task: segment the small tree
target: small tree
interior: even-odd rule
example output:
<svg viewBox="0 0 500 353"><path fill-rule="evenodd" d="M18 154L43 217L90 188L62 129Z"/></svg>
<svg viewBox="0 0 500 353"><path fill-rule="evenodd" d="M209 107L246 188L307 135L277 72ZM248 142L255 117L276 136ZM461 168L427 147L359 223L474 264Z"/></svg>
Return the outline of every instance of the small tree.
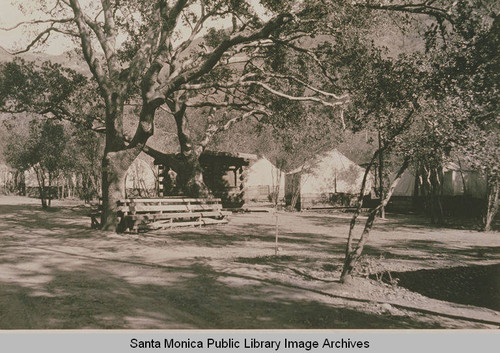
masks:
<svg viewBox="0 0 500 353"><path fill-rule="evenodd" d="M379 146L373 154L366 168L357 202L357 208L351 219L347 242L341 282L349 281L352 272L363 251L378 213L383 210L389 201L402 175L407 168L412 157L409 131L419 136L418 129L411 129L421 110L423 91L422 84L426 74L419 60L418 54L402 54L397 58L388 57L381 49L368 45L362 45L358 37L353 43L345 43L346 52L335 51L331 52L336 60L343 62L356 58L356 65L345 64L345 76L353 81L348 84L351 95L350 109L345 113L353 130L368 129L379 133ZM354 233L354 228L361 211L364 196L370 171L383 153L386 159L389 153L398 154L400 165L389 187L381 191L379 204L369 210L368 216L361 234L357 240Z"/></svg>
<svg viewBox="0 0 500 353"><path fill-rule="evenodd" d="M357 210L351 221L344 266L340 281L347 281L366 243L378 210L387 204L402 174L411 162L423 157L428 160L430 184L439 183L437 174L439 167L452 148L458 149L467 146L487 159L478 162L486 169L494 169L492 181L496 178L499 163L498 150L498 134L490 130L498 131L498 69L498 37L498 7L491 3L461 0L452 4L445 15L436 16L437 21L429 26L425 34L426 43L425 52L402 56L403 61L396 64L397 70L389 74L379 71L374 77L378 83L368 92L375 98L356 106L357 110L372 105L371 113L400 111L398 115L384 114L385 125L380 131L384 132L383 145L373 154L370 167L382 151L396 150L403 161L392 183L378 206L371 210L359 240L354 244L353 230L361 207L362 195L369 170L367 167ZM490 187L489 207L490 213L496 212L498 205L498 189ZM394 120L395 116L406 117L398 123ZM469 134L477 129L482 130L483 134ZM401 98L379 100L378 97L391 98ZM476 37L476 30L482 35Z"/></svg>
<svg viewBox="0 0 500 353"><path fill-rule="evenodd" d="M26 135L11 130L11 134L5 149L6 161L13 167L22 171L26 171L31 169L35 172L38 184L39 194L43 208L47 208L51 205L53 181L58 177L66 166L68 161L64 156L64 151L66 143L66 138L63 126L59 123L49 120L32 120L29 125L29 129Z"/></svg>
<svg viewBox="0 0 500 353"><path fill-rule="evenodd" d="M454 14L457 18L454 29L444 41L437 40L434 32L428 34L429 39L427 48L430 55L429 65L433 68L430 90L436 101L436 110L447 120L445 134L448 138L448 143L444 145L447 154L454 152L465 158L474 169L482 174L487 179L487 192L484 213L483 229L490 230L499 208L500 164L500 122L499 118L500 108L500 6L498 2L483 2L460 0L455 3Z"/></svg>
<svg viewBox="0 0 500 353"><path fill-rule="evenodd" d="M0 78L3 83L0 87L0 111L19 117L18 122L23 119L23 114L30 113L37 119L44 121L52 119L71 122L72 126L63 124L65 138L67 143L61 154L65 164L59 175L63 190L66 184L68 192L76 188L75 182L79 184L77 189L82 192L81 197L87 200L98 195L100 191L100 171L102 152L99 139L94 130L103 125L100 117L103 113L101 102L92 83L82 74L49 61L38 63L16 58L14 60L0 64Z"/></svg>
<svg viewBox="0 0 500 353"><path fill-rule="evenodd" d="M96 132L77 126L72 125L67 127L68 142L64 154L64 159L68 161L63 171L68 187L72 186L74 187L78 185L78 196L87 202L99 196L101 191L101 178L100 178L102 154L103 150L102 146L101 137ZM77 185L72 185L75 176Z"/></svg>

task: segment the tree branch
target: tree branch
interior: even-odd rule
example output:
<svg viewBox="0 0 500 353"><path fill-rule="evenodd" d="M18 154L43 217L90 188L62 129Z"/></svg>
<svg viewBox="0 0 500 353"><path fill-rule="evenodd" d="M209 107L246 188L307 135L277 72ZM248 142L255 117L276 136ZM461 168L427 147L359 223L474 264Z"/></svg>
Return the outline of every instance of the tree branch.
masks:
<svg viewBox="0 0 500 353"><path fill-rule="evenodd" d="M268 85L262 82L258 81L246 81L241 84L244 85L256 85L261 87L271 93L277 96L287 99L291 101L314 102L319 103L325 106L330 107L336 107L343 104L348 103L347 96L341 97L334 102L329 102L314 96L293 96L279 91L274 89Z"/></svg>
<svg viewBox="0 0 500 353"><path fill-rule="evenodd" d="M104 92L108 93L108 82L104 71L102 67L100 62L95 54L94 49L92 45L92 38L89 29L88 29L86 20L78 0L70 0L70 5L75 15L75 20L77 24L79 30L79 34L85 59L88 64L91 71L99 86Z"/></svg>
<svg viewBox="0 0 500 353"><path fill-rule="evenodd" d="M436 18L440 20L446 19L448 21L452 24L454 24L454 20L452 16L445 10L434 6L431 6L433 2L431 1L426 1L421 3L411 4L393 4L387 5L379 4L375 4L368 1L364 3L357 3L355 6L361 7L374 10L381 10L403 12L408 13L421 14L425 14Z"/></svg>
<svg viewBox="0 0 500 353"><path fill-rule="evenodd" d="M267 77L270 78L276 78L285 79L290 81L294 81L302 86L307 88L314 92L315 92L324 96L330 97L336 99L334 100L343 101L347 101L349 96L346 94L340 96L332 93L321 90L298 78L292 75L287 75L268 73L264 73L260 68L256 68L260 71Z"/></svg>
<svg viewBox="0 0 500 353"><path fill-rule="evenodd" d="M6 50L9 54L14 55L16 55L28 52L30 49L38 43L42 43L42 44L46 42L52 31L57 31L53 25L50 26L43 31L38 34L25 48L14 52L9 52L11 51Z"/></svg>
<svg viewBox="0 0 500 353"><path fill-rule="evenodd" d="M254 109L243 114L235 117L226 122L224 125L210 124L206 131L204 136L200 143L203 149L211 142L214 136L222 132L226 131L238 122L242 121L252 116L259 115L268 115L267 111L260 109Z"/></svg>
<svg viewBox="0 0 500 353"><path fill-rule="evenodd" d="M74 20L74 18L65 18L63 19L52 19L40 20L22 21L11 27L0 27L0 30L6 31L10 31L15 29L21 26L26 25L47 24L47 23L53 25L57 23L68 23Z"/></svg>
<svg viewBox="0 0 500 353"><path fill-rule="evenodd" d="M233 46L244 43L266 38L274 31L279 28L284 24L293 19L293 17L289 14L280 14L266 23L263 27L247 35L237 34L229 38L222 41L211 53L207 55L204 61L199 65L175 77L159 87L158 92L159 96L167 96L174 91L179 89L181 85L191 82L206 74L215 66L226 51Z"/></svg>
<svg viewBox="0 0 500 353"><path fill-rule="evenodd" d="M190 25L191 29L191 33L189 38L179 45L172 56L173 60L181 53L188 48L195 38L200 32L203 27L206 20L210 18L213 14L213 12L207 13L205 11L205 6L203 2L201 2L201 14L200 18L197 22L193 28L186 17L186 22Z"/></svg>
<svg viewBox="0 0 500 353"><path fill-rule="evenodd" d="M324 64L314 52L310 50L295 45L288 41L284 41L274 38L272 40L277 43L280 44L287 46L294 50L305 54L312 58L321 70L324 76L332 83L336 81L335 77L331 76L326 67Z"/></svg>

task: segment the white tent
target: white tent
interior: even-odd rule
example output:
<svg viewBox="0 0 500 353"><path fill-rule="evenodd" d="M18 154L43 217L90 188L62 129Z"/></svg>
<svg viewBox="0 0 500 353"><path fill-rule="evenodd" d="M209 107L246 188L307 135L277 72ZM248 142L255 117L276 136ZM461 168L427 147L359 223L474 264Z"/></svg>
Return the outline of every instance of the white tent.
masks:
<svg viewBox="0 0 500 353"><path fill-rule="evenodd" d="M443 169L443 196L461 196L463 195L475 198L484 198L486 195L486 178L477 171L469 170L465 168L461 168L459 164L452 162L447 163ZM410 197L414 196L416 179L414 170L406 170L403 174L398 184L394 189L393 196L400 197Z"/></svg>
<svg viewBox="0 0 500 353"><path fill-rule="evenodd" d="M266 158L262 157L250 164L249 168L247 169L244 184L244 197L246 202L251 201L269 201L270 197L277 192L280 200L284 197L285 183L285 176L283 172L275 166Z"/></svg>
<svg viewBox="0 0 500 353"><path fill-rule="evenodd" d="M394 189L392 196L395 197L410 197L414 195L415 187L415 175L414 171L411 171L407 169L402 175L398 183ZM391 176L391 181L395 178L395 174Z"/></svg>
<svg viewBox="0 0 500 353"><path fill-rule="evenodd" d="M307 208L316 205L320 205L331 204L335 197L341 195L345 195L346 199L343 203L350 203L351 195L357 195L360 191L365 169L359 166L335 149L326 153L320 155L312 161L301 167L294 170L286 175L285 185L287 204L294 196L298 197L301 208ZM366 194L370 193L372 182L371 175L367 181L366 190Z"/></svg>
<svg viewBox="0 0 500 353"><path fill-rule="evenodd" d="M487 189L486 177L477 171L464 168L461 168L460 164L450 162L444 167L443 182L443 194L446 196L458 196L463 195L481 199L486 197Z"/></svg>

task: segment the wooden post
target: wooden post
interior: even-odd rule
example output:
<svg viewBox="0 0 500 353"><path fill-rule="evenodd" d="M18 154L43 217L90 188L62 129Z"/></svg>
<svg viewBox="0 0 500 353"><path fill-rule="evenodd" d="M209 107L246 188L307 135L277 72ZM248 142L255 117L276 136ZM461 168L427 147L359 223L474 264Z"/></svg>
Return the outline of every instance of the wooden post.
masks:
<svg viewBox="0 0 500 353"><path fill-rule="evenodd" d="M379 158L379 185L380 203L381 201L381 204L385 197L384 192L384 168L383 164L384 160L383 157L382 144L383 146L382 140L380 124L380 118L379 116L378 135L378 143L379 151L380 151L378 156ZM380 209L380 217L385 220L385 208L383 205Z"/></svg>
<svg viewBox="0 0 500 353"><path fill-rule="evenodd" d="M163 197L166 196L164 190L164 183L166 170L165 166L160 164L158 167L158 174L157 178L158 194L159 197Z"/></svg>
<svg viewBox="0 0 500 353"><path fill-rule="evenodd" d="M278 220L278 216L277 207L275 207L275 256L279 255L278 254L278 247L279 231Z"/></svg>

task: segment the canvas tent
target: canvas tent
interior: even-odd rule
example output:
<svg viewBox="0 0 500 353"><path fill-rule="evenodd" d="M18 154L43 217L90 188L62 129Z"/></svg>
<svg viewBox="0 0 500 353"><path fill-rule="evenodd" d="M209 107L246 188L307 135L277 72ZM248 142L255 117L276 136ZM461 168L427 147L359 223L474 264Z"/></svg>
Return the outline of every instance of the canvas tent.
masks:
<svg viewBox="0 0 500 353"><path fill-rule="evenodd" d="M415 182L416 180L415 171L411 171L407 169L402 175L400 180L394 189L392 197L412 197L415 192ZM391 175L391 180L393 180L395 175Z"/></svg>
<svg viewBox="0 0 500 353"><path fill-rule="evenodd" d="M474 198L482 199L486 197L487 189L486 178L477 171L464 168L461 168L460 164L449 162L444 169L443 182L443 194L446 196L460 196L465 195Z"/></svg>
<svg viewBox="0 0 500 353"><path fill-rule="evenodd" d="M459 164L452 162L448 162L443 169L443 179L442 183L443 191L443 196L466 196L474 198L483 199L486 195L486 178L478 172L476 171L465 168L461 168ZM406 170L403 174L398 184L394 189L393 196L398 197L406 197L419 196L418 189L415 185L416 181L418 183L414 170Z"/></svg>
<svg viewBox="0 0 500 353"><path fill-rule="evenodd" d="M262 157L257 160L252 162L247 169L244 181L244 196L245 202L254 201L270 201L276 192L279 200L284 197L285 189L285 174L275 166L265 157Z"/></svg>
<svg viewBox="0 0 500 353"><path fill-rule="evenodd" d="M298 208L308 208L316 206L338 205L339 206L351 206L360 190L365 170L346 157L335 149L326 153L320 155L313 160L287 174L285 178L285 196L287 204L291 204L294 197L297 197L297 204ZM371 191L372 179L371 177L367 180L366 191L367 194Z"/></svg>
<svg viewBox="0 0 500 353"><path fill-rule="evenodd" d="M444 167L442 171L442 178L440 200L442 209L445 214L459 216L465 216L478 215L481 211L483 203L486 197L487 188L485 176L479 172L463 166L459 163L449 162ZM388 205L388 209L392 211L404 211L424 209L426 197L422 185L423 180L421 175L416 175L415 169L411 169L404 172L399 183L395 188L392 198Z"/></svg>
<svg viewBox="0 0 500 353"><path fill-rule="evenodd" d="M52 180L51 181L51 187L48 186L49 181L49 177L46 173L45 180L46 196L52 199L60 198L63 194L69 197L74 196L75 191L76 193L75 187L69 189L68 180L63 178L62 173ZM39 181L38 180L37 173L33 167L23 172L23 186L20 188L25 190L21 192L30 197L40 197ZM77 186L77 177L73 174L70 178L70 185Z"/></svg>

